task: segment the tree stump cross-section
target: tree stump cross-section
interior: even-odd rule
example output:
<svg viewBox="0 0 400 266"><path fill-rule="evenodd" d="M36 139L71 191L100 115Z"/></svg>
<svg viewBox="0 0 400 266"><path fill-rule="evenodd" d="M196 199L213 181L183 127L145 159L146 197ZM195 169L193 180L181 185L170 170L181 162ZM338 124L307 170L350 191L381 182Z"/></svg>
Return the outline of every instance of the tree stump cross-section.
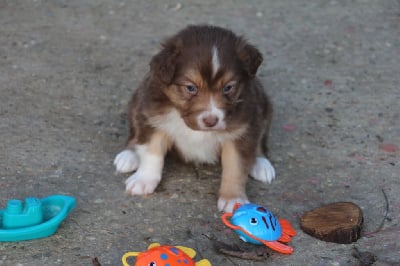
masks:
<svg viewBox="0 0 400 266"><path fill-rule="evenodd" d="M356 204L349 202L338 202L319 207L304 214L301 219L301 229L306 233L321 240L343 244L349 244L356 241L360 238L363 219L362 210Z"/></svg>

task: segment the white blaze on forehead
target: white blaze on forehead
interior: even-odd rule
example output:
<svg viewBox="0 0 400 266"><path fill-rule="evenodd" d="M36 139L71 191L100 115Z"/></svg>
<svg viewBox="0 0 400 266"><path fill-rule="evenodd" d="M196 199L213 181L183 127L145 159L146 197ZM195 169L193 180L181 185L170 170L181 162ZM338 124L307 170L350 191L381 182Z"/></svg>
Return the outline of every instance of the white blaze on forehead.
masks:
<svg viewBox="0 0 400 266"><path fill-rule="evenodd" d="M213 46L212 49L212 68L213 76L215 76L218 71L220 67L220 64L218 56L218 50L216 46Z"/></svg>

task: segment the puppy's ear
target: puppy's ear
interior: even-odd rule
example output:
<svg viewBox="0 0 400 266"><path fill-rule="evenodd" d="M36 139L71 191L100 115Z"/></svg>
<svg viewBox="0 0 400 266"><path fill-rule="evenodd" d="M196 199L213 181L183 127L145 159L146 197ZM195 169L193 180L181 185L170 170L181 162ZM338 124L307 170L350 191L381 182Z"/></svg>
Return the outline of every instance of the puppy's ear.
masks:
<svg viewBox="0 0 400 266"><path fill-rule="evenodd" d="M181 42L178 40L169 40L162 45L162 50L157 54L153 57L150 63L150 67L152 74L155 78L159 80L163 83L168 85L171 83L175 73L176 67L176 60L180 52Z"/></svg>
<svg viewBox="0 0 400 266"><path fill-rule="evenodd" d="M239 57L239 58L244 66L245 69L249 76L253 77L255 76L258 69L263 60L262 54L258 51L259 50L242 39L237 46L237 50Z"/></svg>

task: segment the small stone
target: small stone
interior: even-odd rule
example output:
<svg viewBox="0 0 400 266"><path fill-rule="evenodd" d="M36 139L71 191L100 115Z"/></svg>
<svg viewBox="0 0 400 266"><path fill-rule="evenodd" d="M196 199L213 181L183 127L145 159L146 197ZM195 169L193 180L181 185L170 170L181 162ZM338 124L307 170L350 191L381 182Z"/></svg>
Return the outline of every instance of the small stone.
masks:
<svg viewBox="0 0 400 266"><path fill-rule="evenodd" d="M104 202L104 200L102 199L98 199L94 200L95 205L96 204L100 204Z"/></svg>

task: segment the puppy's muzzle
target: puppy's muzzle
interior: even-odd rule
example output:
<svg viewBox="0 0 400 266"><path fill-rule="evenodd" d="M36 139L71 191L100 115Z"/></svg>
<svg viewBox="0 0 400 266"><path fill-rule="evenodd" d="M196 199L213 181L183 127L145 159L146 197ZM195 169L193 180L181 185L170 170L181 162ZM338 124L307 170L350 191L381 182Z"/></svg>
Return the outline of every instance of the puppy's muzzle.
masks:
<svg viewBox="0 0 400 266"><path fill-rule="evenodd" d="M226 124L224 120L224 114L222 110L218 110L217 112L210 111L206 111L202 113L198 116L198 123L200 130L225 130L226 128Z"/></svg>

